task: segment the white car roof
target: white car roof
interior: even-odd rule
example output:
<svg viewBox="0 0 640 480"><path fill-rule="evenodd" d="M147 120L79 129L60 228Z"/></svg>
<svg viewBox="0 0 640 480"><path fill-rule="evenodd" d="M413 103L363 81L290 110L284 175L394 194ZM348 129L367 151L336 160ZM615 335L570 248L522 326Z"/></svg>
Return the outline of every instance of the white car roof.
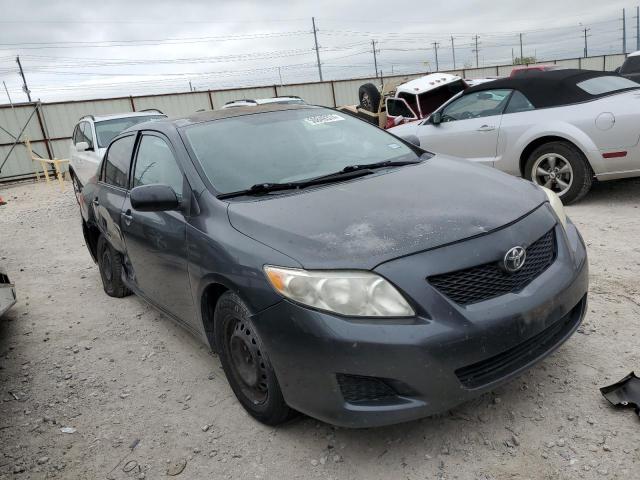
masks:
<svg viewBox="0 0 640 480"><path fill-rule="evenodd" d="M80 120L90 119L96 122L105 120L109 120L126 118L147 116L151 116L164 115L161 111L157 110L146 110L148 111L133 112L117 113L105 115L86 115L80 118Z"/></svg>
<svg viewBox="0 0 640 480"><path fill-rule="evenodd" d="M640 50L633 52L628 54L628 57L639 56L640 56Z"/></svg>
<svg viewBox="0 0 640 480"><path fill-rule="evenodd" d="M397 87L396 92L399 93L420 94L440 87L447 84L452 83L462 79L459 76L445 73L434 73L410 81L400 85Z"/></svg>
<svg viewBox="0 0 640 480"><path fill-rule="evenodd" d="M226 103L222 108L223 109L244 106L251 106L267 104L288 103L304 103L304 101L298 97L279 96L279 97L266 98L260 99L244 99L234 100Z"/></svg>

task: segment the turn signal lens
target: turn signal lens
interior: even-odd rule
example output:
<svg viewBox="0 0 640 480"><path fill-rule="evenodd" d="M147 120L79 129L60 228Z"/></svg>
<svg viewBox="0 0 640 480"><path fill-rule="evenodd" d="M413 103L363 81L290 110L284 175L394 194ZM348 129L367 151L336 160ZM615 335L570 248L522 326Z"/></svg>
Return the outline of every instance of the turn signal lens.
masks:
<svg viewBox="0 0 640 480"><path fill-rule="evenodd" d="M285 297L302 304L322 310L328 311L347 316L380 317L404 317L416 315L414 311L397 289L385 279L374 273L365 271L309 271L298 269L270 266L265 266L264 271L269 281L275 290Z"/></svg>

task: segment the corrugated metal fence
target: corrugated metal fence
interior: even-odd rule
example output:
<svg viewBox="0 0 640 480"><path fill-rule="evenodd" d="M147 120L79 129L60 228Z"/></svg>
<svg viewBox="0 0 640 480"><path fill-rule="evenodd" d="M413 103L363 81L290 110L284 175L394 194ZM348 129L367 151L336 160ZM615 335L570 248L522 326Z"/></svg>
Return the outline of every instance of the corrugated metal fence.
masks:
<svg viewBox="0 0 640 480"><path fill-rule="evenodd" d="M182 116L201 110L217 109L230 100L246 98L261 98L286 95L297 95L309 103L332 107L358 103L358 87L367 82L377 83L375 78L360 78L356 79L301 84L166 94L92 100L42 103L27 125L23 135L31 140L34 151L42 157L66 158L68 154L69 140L75 125L81 116L128 112L156 108L171 116ZM0 166L12 147L15 138L26 123L37 104L20 104L13 107L6 105L0 106ZM16 145L0 173L0 182L33 176L34 166L23 145ZM554 63L565 67L598 70L613 70L623 63L625 56L620 54L603 56L550 61L543 64ZM498 66L447 71L469 79L509 75L514 65ZM424 74L385 77L385 81L389 80L419 77Z"/></svg>

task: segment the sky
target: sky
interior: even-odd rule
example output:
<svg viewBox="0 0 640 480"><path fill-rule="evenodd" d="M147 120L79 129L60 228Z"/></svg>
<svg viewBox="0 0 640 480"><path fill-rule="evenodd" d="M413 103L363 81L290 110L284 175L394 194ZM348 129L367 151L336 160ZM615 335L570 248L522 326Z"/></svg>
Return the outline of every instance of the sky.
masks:
<svg viewBox="0 0 640 480"><path fill-rule="evenodd" d="M520 56L519 33L523 33L523 55L541 60L575 58L583 54L586 27L589 56L622 52L622 8L627 8L627 51L636 50L636 5L627 1L563 0L499 0L440 2L429 1L325 0L312 2L239 0L109 0L101 2L69 1L0 0L0 82L4 81L13 102L27 101L15 58L19 55L33 100L56 101L266 85L310 82L319 80L312 24L315 17L324 80L375 76L372 39L375 43L378 69L384 75L436 71L435 42L440 70L453 69L452 35L457 68L476 66L475 39L478 35L478 66L510 64L513 56ZM0 84L0 104L8 103L7 94Z"/></svg>

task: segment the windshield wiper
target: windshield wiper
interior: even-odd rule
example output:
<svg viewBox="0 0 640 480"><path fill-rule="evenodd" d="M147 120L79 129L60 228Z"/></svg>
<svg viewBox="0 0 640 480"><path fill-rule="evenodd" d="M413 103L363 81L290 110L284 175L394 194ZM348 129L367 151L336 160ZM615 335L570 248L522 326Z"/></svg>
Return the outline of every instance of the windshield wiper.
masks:
<svg viewBox="0 0 640 480"><path fill-rule="evenodd" d="M420 163L424 160L393 161L389 160L376 163L349 165L337 172L332 173L295 182L271 183L266 183L256 184L247 189L221 194L216 197L220 199L230 198L245 195L254 195L272 192L304 188L310 186L317 185L356 178L374 173L375 169L381 168L407 165Z"/></svg>
<svg viewBox="0 0 640 480"><path fill-rule="evenodd" d="M372 169L357 169L355 170L341 171L321 176L294 182L272 183L266 183L256 184L247 189L217 195L218 199L230 198L245 195L251 195L262 194L271 192L304 188L310 186L328 183L356 178L374 173Z"/></svg>
<svg viewBox="0 0 640 480"><path fill-rule="evenodd" d="M343 168L340 172L351 172L360 170L373 169L388 167L401 166L420 163L422 162L422 160L418 160L396 161L388 160L379 162L367 164L363 164L349 165Z"/></svg>

